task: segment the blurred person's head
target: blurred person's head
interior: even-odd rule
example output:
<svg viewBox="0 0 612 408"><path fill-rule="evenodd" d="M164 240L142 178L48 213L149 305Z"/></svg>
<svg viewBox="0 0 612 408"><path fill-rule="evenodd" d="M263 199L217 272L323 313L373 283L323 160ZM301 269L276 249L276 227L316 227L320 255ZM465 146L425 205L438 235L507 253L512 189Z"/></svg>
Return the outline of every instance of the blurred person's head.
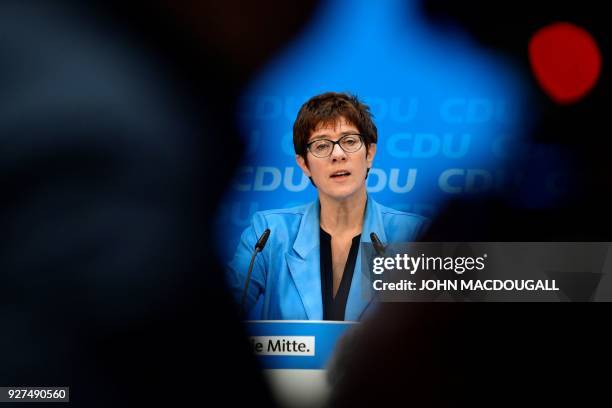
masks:
<svg viewBox="0 0 612 408"><path fill-rule="evenodd" d="M317 188L319 193L333 199L342 200L365 191L365 181L376 153L377 129L373 122L369 107L352 95L341 93L328 92L312 98L302 106L294 123L293 138L297 163Z"/></svg>

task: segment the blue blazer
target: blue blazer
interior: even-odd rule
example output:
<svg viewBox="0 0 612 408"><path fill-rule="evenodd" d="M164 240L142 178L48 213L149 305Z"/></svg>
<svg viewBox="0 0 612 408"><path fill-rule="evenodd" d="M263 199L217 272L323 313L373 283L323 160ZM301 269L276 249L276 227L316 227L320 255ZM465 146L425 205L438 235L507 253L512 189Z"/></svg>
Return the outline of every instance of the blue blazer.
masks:
<svg viewBox="0 0 612 408"><path fill-rule="evenodd" d="M266 228L270 228L271 234L263 251L257 255L252 272L246 304L249 310L256 304L259 297L263 296L262 320L323 320L323 307L321 290L319 236L319 200L312 203L294 208L263 211L254 214L252 224L243 232L235 254L229 264L228 273L228 282L236 300L240 302L252 253L256 242ZM380 205L368 196L360 242L371 242L370 233L374 231L383 243L414 241L425 227L427 219L418 215L397 211ZM362 279L369 279L361 272L360 247L345 310L345 320L358 321L371 302L371 297L363 297L361 287Z"/></svg>

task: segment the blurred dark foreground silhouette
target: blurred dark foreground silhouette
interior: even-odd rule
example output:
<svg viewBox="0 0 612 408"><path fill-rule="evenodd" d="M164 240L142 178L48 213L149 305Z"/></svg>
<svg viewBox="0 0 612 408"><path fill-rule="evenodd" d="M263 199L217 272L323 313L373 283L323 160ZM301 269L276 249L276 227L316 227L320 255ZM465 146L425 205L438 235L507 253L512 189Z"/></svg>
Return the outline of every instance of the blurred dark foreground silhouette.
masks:
<svg viewBox="0 0 612 408"><path fill-rule="evenodd" d="M150 2L146 3L54 1L39 3L4 1L0 6L0 171L3 191L0 212L3 239L0 248L0 324L0 386L71 386L71 406L100 407L206 404L219 399L230 405L243 401L269 406L273 405L250 351L235 306L224 288L223 270L215 258L211 222L216 206L241 157L242 148L233 122L235 100L253 71L308 18L312 1L290 8L277 1L241 8L238 2ZM269 8L276 9L274 28L257 25L269 18ZM232 34L241 31L251 46L243 48ZM249 26L231 19L237 8Z"/></svg>
<svg viewBox="0 0 612 408"><path fill-rule="evenodd" d="M605 406L611 398L606 373L612 362L609 346L612 338L608 325L610 310L609 304L457 303L389 303L383 305L347 339L330 371L330 379L335 385L330 407L379 406L471 407L482 406ZM424 241L612 241L612 219L609 214L612 203L612 170L609 157L612 141L602 135L609 122L610 71L606 63L609 58L609 25L601 4L596 2L545 2L517 4L476 1L459 2L433 0L422 3L431 22L457 24L493 52L500 52L518 63L527 77L531 75L526 49L529 38L538 28L556 21L570 21L588 30L598 42L604 61L602 74L594 89L580 101L567 105L558 105L544 94L534 79L527 105L537 121L530 137L530 147L549 149L563 159L564 180L556 203L544 207L532 204L532 198L543 186L532 183L547 166L538 155L523 154L511 159L509 165L528 174L526 181L506 193L476 196L449 202L435 219Z"/></svg>

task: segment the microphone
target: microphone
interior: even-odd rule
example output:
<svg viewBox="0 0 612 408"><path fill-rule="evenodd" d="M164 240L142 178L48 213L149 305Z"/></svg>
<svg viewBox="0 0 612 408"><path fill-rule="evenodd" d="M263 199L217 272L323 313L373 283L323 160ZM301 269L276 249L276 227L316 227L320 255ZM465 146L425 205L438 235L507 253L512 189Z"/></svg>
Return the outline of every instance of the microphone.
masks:
<svg viewBox="0 0 612 408"><path fill-rule="evenodd" d="M376 252L379 256L384 256L385 252L385 247L380 240L377 235L373 232L371 232L370 237Z"/></svg>
<svg viewBox="0 0 612 408"><path fill-rule="evenodd" d="M261 252L264 248L266 244L271 232L269 228L268 227L262 234L257 242L255 246L255 250L259 252Z"/></svg>
<svg viewBox="0 0 612 408"><path fill-rule="evenodd" d="M245 308L245 303L253 267L255 259L257 254L263 250L266 244L271 232L268 227L262 234L256 243L252 255L250 262L246 279L245 285L242 296L241 304L243 311Z"/></svg>

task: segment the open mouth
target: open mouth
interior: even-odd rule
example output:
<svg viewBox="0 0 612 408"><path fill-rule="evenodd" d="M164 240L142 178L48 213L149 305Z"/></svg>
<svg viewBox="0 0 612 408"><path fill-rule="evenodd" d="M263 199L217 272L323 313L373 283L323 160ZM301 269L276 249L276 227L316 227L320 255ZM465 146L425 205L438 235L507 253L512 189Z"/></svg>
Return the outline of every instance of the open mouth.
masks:
<svg viewBox="0 0 612 408"><path fill-rule="evenodd" d="M347 177L350 176L351 173L349 171L341 170L343 171L338 171L332 174L330 177L336 179L342 179Z"/></svg>

